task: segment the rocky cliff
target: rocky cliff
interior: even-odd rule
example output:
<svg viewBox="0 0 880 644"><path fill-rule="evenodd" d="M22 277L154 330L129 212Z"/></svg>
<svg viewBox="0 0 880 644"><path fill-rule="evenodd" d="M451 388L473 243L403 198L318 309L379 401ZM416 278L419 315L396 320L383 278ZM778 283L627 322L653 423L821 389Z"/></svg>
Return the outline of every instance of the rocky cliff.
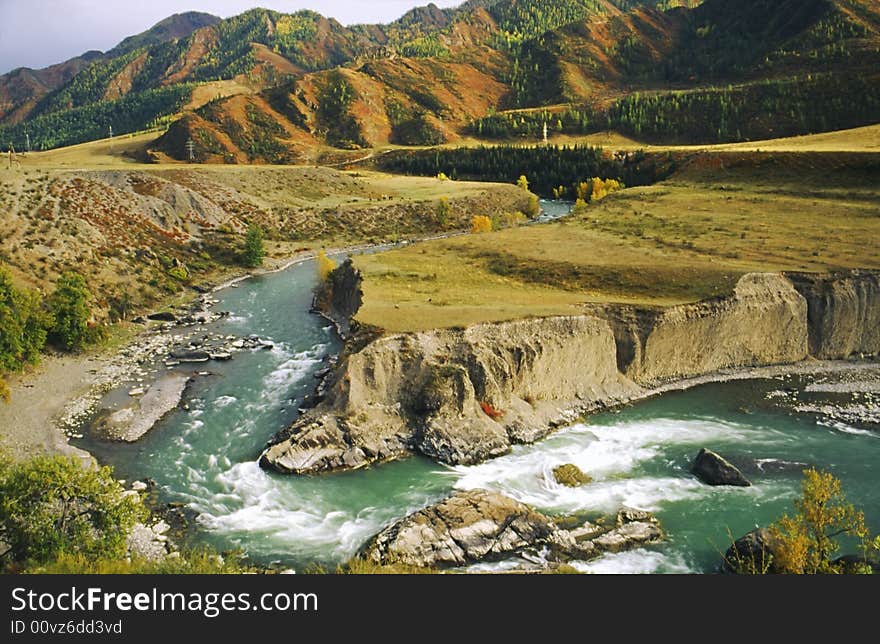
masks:
<svg viewBox="0 0 880 644"><path fill-rule="evenodd" d="M855 354L875 354L880 346L880 273L864 271L854 271L830 276L820 276L812 274L789 274L788 277L807 304L808 312L809 351L812 356L821 359L843 358Z"/></svg>
<svg viewBox="0 0 880 644"><path fill-rule="evenodd" d="M795 363L812 356L827 359L880 352L878 274L855 271L844 275L812 276L744 275L731 296L657 311L608 306L580 316L533 319L382 337L350 351L343 359L323 403L276 436L260 461L263 466L283 472L304 474L356 468L416 451L447 464L474 463L506 453L514 444L534 442L580 414L642 396L654 386L723 369Z"/></svg>

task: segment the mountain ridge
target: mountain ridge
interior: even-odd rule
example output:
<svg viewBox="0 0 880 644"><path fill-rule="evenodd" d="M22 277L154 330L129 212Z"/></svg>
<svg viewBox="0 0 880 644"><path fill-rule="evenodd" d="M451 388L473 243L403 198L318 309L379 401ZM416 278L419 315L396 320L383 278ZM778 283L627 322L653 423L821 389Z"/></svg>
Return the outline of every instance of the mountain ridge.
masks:
<svg viewBox="0 0 880 644"><path fill-rule="evenodd" d="M690 102L685 115L707 110L715 124L696 123L693 138L717 143L772 135L768 123L753 125L755 116L742 106L748 98L776 109L805 106L817 113L797 119L790 108L782 132L792 134L868 124L880 120L880 98L870 82L880 65L880 7L875 0L731 1L684 2L619 0L499 0L468 2L456 8L416 7L388 25L345 25L309 10L287 15L259 8L197 29L187 36L140 48L123 47L118 57L94 62L12 119L0 109L0 140L22 138L26 128L50 134L39 139L44 148L105 136L107 121L124 121L114 132L168 124L172 127L156 146L157 156L182 159L185 142L196 141L199 159L226 162L287 162L310 159L316 147L357 148L387 145L429 145L490 132L492 138L535 137L536 120L550 121L552 133L582 134L602 126L648 137L687 140L688 132L665 123L674 103ZM836 93L858 88L858 112L843 105L810 107L811 99L836 101ZM510 108L551 109L556 119L525 114L514 127L503 122ZM194 90L214 101L192 101ZM680 91L704 93L697 97L672 94Z"/></svg>

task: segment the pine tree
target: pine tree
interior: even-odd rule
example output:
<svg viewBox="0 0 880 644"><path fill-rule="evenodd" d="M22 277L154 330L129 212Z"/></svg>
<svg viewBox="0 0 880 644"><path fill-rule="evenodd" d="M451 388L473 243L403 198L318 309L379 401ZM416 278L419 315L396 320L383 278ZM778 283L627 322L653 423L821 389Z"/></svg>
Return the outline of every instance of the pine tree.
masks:
<svg viewBox="0 0 880 644"><path fill-rule="evenodd" d="M243 264L247 267L254 268L262 265L265 255L265 248L263 238L263 231L259 225L253 224L247 230L244 245L244 249L242 257Z"/></svg>

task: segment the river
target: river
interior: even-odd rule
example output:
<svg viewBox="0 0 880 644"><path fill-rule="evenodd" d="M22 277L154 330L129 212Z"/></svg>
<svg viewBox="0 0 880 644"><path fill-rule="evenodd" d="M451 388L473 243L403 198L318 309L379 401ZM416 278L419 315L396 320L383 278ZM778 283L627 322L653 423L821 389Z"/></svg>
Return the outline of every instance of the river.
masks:
<svg viewBox="0 0 880 644"><path fill-rule="evenodd" d="M818 465L840 477L851 501L864 508L874 533L880 531L880 433L794 410L777 402L785 393L802 392L812 379L803 376L709 384L686 391L669 393L616 411L596 415L537 444L517 447L511 454L474 467L447 467L416 457L362 471L318 477L287 477L260 470L256 460L267 439L294 419L325 357L340 350L340 344L327 321L308 313L316 269L310 261L280 273L254 278L219 293L217 309L231 311L233 315L213 324L210 331L239 336L254 334L273 340L274 349L239 353L233 361L210 364L212 375L197 380L184 407L168 416L138 444L109 444L87 437L77 443L114 467L121 478L154 478L159 484L163 501L187 503L198 515L198 537L222 550L240 549L256 562L281 564L300 569L309 563L334 564L352 556L359 546L383 526L456 490L479 487L499 490L549 513L591 516L615 512L622 504L655 511L669 537L657 546L576 565L584 571L604 573L675 573L715 571L731 535L738 536L789 511L800 486L800 473L748 473L754 484L751 488L714 488L701 484L687 472L696 451L705 446L737 459L774 459ZM578 489L565 488L552 481L552 467L572 461L595 479L593 483Z"/></svg>

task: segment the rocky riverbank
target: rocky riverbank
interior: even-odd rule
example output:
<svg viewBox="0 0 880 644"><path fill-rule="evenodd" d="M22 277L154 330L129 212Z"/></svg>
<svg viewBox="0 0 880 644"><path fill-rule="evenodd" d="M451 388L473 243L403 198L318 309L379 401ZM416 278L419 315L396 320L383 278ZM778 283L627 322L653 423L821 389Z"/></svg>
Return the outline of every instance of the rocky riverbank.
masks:
<svg viewBox="0 0 880 644"><path fill-rule="evenodd" d="M719 372L775 365L792 365L813 359L841 359L873 357L880 351L880 278L876 272L854 271L846 274L821 276L750 274L743 277L730 297L660 310L638 310L631 307L595 307L586 315L476 325L469 328L386 336L364 344L355 337L328 385L325 400L275 437L261 458L262 466L286 473L307 474L352 469L418 452L448 464L471 464L506 453L514 444L534 442L585 413L641 398L657 392L718 377Z"/></svg>

